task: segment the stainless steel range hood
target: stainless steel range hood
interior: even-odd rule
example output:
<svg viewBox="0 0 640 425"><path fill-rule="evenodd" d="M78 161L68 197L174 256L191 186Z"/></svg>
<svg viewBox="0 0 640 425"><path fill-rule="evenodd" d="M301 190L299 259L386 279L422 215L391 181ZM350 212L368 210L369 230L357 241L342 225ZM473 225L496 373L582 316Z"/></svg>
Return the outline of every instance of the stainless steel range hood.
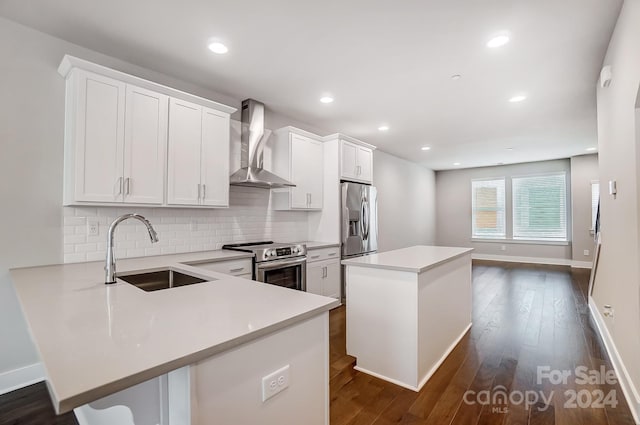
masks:
<svg viewBox="0 0 640 425"><path fill-rule="evenodd" d="M274 188L295 187L294 184L268 171L263 168L263 160L264 146L269 136L265 134L264 125L264 104L252 99L247 99L242 102L241 119L242 123L241 136L241 168L230 176L230 185L245 186L270 189Z"/></svg>

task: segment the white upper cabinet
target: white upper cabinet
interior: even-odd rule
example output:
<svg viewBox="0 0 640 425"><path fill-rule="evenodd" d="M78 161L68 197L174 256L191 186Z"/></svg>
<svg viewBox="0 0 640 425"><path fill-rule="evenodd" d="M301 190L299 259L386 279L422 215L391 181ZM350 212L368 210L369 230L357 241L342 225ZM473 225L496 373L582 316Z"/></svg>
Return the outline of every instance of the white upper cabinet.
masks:
<svg viewBox="0 0 640 425"><path fill-rule="evenodd" d="M294 183L296 187L281 189L274 189L272 193L274 209L282 210L320 210L323 206L323 187L324 171L323 160L324 154L323 143L319 137L307 132L291 127L286 127L275 132L272 155L273 165L273 173Z"/></svg>
<svg viewBox="0 0 640 425"><path fill-rule="evenodd" d="M67 86L67 99L65 141L65 205L75 201L98 202L123 202L123 179L125 103L126 84L106 77L78 70L71 77Z"/></svg>
<svg viewBox="0 0 640 425"><path fill-rule="evenodd" d="M236 109L70 56L65 56L58 70L66 79L64 205L159 205L174 204L198 206L228 206L228 167L230 114ZM167 162L172 169L172 174L167 174ZM165 192L169 193L169 203L165 198ZM168 149L169 135L173 142ZM171 127L169 107L171 98Z"/></svg>
<svg viewBox="0 0 640 425"><path fill-rule="evenodd" d="M182 100L171 98L169 113L168 172L168 204L173 205L211 206L224 207L228 206L229 177L229 115Z"/></svg>
<svg viewBox="0 0 640 425"><path fill-rule="evenodd" d="M76 69L71 78L67 91L68 95L66 153L67 167L67 182L65 186L65 204L71 204L76 202L162 204L164 189L163 183L165 163L168 97L97 74Z"/></svg>
<svg viewBox="0 0 640 425"><path fill-rule="evenodd" d="M164 199L164 181L166 158L168 100L167 96L127 84L126 94L124 152L124 202L130 203L153 204L162 204Z"/></svg>
<svg viewBox="0 0 640 425"><path fill-rule="evenodd" d="M230 120L229 115L209 108L203 108L202 123L202 130L203 134L202 141L201 175L202 185L202 204L208 206L229 206L229 156L230 134Z"/></svg>
<svg viewBox="0 0 640 425"><path fill-rule="evenodd" d="M169 138L168 149L168 204L183 205L199 205L201 190L201 162L202 140L202 107L197 105L172 98L170 104Z"/></svg>
<svg viewBox="0 0 640 425"><path fill-rule="evenodd" d="M373 149L367 145L340 139L340 155L341 179L368 183L372 183L373 177Z"/></svg>

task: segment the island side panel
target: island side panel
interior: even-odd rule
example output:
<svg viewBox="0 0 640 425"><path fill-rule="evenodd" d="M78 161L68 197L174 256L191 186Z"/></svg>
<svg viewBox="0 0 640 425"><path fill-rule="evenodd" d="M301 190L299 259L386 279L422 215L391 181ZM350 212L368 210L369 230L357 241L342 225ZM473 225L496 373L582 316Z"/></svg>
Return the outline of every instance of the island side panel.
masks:
<svg viewBox="0 0 640 425"><path fill-rule="evenodd" d="M191 396L192 410L191 425L228 424L247 424L278 425L286 424L329 425L329 334L328 311L319 315L215 356L191 366ZM263 403L262 399L262 378L287 365L290 367L290 386Z"/></svg>
<svg viewBox="0 0 640 425"><path fill-rule="evenodd" d="M468 330L472 321L471 254L455 259L419 274L419 306L418 321L419 333L418 358L419 388L425 383Z"/></svg>
<svg viewBox="0 0 640 425"><path fill-rule="evenodd" d="M346 291L347 353L356 358L357 369L405 387L415 389L418 383L417 368L417 322L417 291L418 277L417 273L348 265L346 269Z"/></svg>

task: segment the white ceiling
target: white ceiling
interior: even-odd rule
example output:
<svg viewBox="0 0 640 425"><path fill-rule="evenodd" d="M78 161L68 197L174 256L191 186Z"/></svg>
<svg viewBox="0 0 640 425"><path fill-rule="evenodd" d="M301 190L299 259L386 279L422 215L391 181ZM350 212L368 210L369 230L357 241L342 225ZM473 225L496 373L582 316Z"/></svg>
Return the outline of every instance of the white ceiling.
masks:
<svg viewBox="0 0 640 425"><path fill-rule="evenodd" d="M191 82L240 100L250 97L265 102L270 109L329 132L341 132L373 144L386 151L434 169L451 169L455 161L466 167L559 158L586 153L585 148L597 145L595 87L605 52L622 0L407 0L403 1L373 0L272 1L150 0L1 0L0 15L77 44ZM512 41L502 48L490 49L484 45L493 34L508 29ZM207 41L213 36L221 38L230 48L228 55L215 55L207 50ZM528 93L527 101L509 104L508 98L520 92ZM333 104L322 104L317 100L327 92L336 97ZM386 123L391 129L383 134L376 129ZM426 144L433 148L427 153L419 149ZM462 74L461 80L451 80L452 74Z"/></svg>

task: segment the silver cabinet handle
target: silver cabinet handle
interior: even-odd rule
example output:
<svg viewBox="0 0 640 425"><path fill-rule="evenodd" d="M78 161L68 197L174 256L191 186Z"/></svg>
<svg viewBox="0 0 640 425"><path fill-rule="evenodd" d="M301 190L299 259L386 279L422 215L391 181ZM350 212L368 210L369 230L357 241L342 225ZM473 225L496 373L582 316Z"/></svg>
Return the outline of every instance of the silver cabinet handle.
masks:
<svg viewBox="0 0 640 425"><path fill-rule="evenodd" d="M323 267L323 278L326 278L328 276L327 267L325 267L327 266Z"/></svg>
<svg viewBox="0 0 640 425"><path fill-rule="evenodd" d="M118 191L116 194L117 195L121 195L123 191L123 177L119 177L116 182L116 184Z"/></svg>
<svg viewBox="0 0 640 425"><path fill-rule="evenodd" d="M200 202L201 196L201 184L197 184L197 194L198 202Z"/></svg>
<svg viewBox="0 0 640 425"><path fill-rule="evenodd" d="M241 267L239 268L230 269L229 271L231 273L236 273L244 270L244 267Z"/></svg>
<svg viewBox="0 0 640 425"><path fill-rule="evenodd" d="M338 254L336 252L332 252L327 254L329 256L333 256Z"/></svg>
<svg viewBox="0 0 640 425"><path fill-rule="evenodd" d="M202 200L204 201L206 197L206 184L202 184Z"/></svg>
<svg viewBox="0 0 640 425"><path fill-rule="evenodd" d="M131 180L130 178L126 178L125 181L125 195L129 195L131 192Z"/></svg>
<svg viewBox="0 0 640 425"><path fill-rule="evenodd" d="M320 255L317 255L309 257L312 259L316 259L320 257Z"/></svg>

